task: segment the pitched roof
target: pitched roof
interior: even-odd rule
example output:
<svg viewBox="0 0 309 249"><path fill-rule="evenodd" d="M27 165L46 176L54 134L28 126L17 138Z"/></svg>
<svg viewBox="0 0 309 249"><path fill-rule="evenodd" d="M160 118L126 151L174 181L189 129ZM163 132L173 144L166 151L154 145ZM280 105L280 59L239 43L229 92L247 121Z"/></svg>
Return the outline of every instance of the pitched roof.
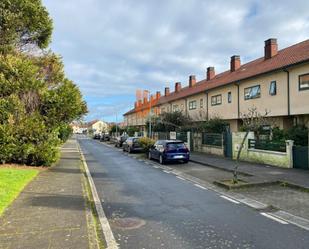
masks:
<svg viewBox="0 0 309 249"><path fill-rule="evenodd" d="M134 113L135 113L135 109L136 108L132 109L122 115L124 116Z"/></svg>
<svg viewBox="0 0 309 249"><path fill-rule="evenodd" d="M208 81L205 79L196 83L192 88L188 86L183 88L177 93L173 92L166 96L162 96L159 100L157 104L158 105L182 98L215 88L236 82L242 80L263 74L269 72L285 68L302 62L309 61L309 39L304 41L281 50L276 55L269 59L265 59L262 57L247 63L241 66L240 68L233 72L229 70L224 72L217 75L211 80Z"/></svg>

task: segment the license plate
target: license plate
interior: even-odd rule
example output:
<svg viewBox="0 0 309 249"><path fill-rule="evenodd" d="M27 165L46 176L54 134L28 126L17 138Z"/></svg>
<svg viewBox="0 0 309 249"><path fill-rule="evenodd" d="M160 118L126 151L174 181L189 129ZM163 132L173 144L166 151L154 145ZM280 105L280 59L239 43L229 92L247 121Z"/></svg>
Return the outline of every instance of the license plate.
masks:
<svg viewBox="0 0 309 249"><path fill-rule="evenodd" d="M179 159L185 157L181 155L178 155L173 157L176 159Z"/></svg>

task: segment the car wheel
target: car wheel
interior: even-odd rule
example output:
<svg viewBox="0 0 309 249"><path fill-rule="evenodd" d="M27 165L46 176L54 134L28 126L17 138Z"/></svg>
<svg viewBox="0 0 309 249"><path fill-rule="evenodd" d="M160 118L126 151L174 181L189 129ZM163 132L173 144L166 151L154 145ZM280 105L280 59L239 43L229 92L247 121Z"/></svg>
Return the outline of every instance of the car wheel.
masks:
<svg viewBox="0 0 309 249"><path fill-rule="evenodd" d="M152 159L151 152L148 152L148 159L151 160Z"/></svg>
<svg viewBox="0 0 309 249"><path fill-rule="evenodd" d="M182 162L187 163L188 163L188 160L185 160Z"/></svg>
<svg viewBox="0 0 309 249"><path fill-rule="evenodd" d="M160 155L159 159L159 163L163 165L164 164L164 160L162 155Z"/></svg>

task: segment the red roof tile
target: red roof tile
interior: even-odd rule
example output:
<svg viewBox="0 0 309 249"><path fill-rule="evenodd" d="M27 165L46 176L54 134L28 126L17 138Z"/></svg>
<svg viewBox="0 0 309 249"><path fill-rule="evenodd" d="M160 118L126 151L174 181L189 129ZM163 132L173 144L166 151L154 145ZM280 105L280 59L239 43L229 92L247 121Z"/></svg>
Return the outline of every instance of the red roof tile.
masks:
<svg viewBox="0 0 309 249"><path fill-rule="evenodd" d="M194 86L190 88L188 86L183 88L177 93L174 92L167 96L162 96L156 105L158 105L192 95L221 86L233 83L262 74L287 67L299 63L304 62L309 60L309 40L306 40L300 43L299 43L278 51L278 54L269 59L265 60L264 57L254 60L243 65L237 70L233 72L229 70L219 74L215 76L212 80L206 81L206 79L199 82ZM134 109L129 112L134 112Z"/></svg>

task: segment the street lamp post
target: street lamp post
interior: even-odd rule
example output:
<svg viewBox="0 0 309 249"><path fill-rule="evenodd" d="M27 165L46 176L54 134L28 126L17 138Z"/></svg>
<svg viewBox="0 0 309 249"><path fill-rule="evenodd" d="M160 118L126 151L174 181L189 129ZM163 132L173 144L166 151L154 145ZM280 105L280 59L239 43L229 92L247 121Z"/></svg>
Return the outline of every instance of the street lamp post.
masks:
<svg viewBox="0 0 309 249"><path fill-rule="evenodd" d="M152 125L152 121L151 119L152 115L151 117L152 112L152 108L151 104L152 106L151 100L151 96L150 91L148 91L149 93L150 108L149 115L149 133L148 137L151 138L151 132L152 126L151 128Z"/></svg>

